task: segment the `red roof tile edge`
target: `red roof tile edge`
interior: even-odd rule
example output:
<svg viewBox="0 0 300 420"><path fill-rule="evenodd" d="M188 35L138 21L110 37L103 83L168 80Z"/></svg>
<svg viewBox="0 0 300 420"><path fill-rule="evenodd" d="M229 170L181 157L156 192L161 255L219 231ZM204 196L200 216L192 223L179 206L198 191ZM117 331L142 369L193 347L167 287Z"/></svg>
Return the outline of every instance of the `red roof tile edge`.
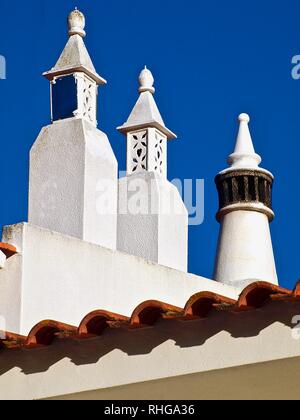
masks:
<svg viewBox="0 0 300 420"><path fill-rule="evenodd" d="M150 300L142 303L134 310L130 318L125 316L102 310L93 311L84 318L78 327L51 320L43 321L34 326L27 337L22 336L8 332L4 333L6 339L0 339L0 345L10 349L13 348L31 348L50 345L56 337L63 338L70 338L82 339L99 336L104 332L106 328L119 328L124 327L128 329L153 326L160 319L173 319L188 320L206 318L212 310L225 310L234 312L257 309L263 306L268 302L275 300L292 301L290 300L300 301L300 280L296 285L293 291L265 282L255 282L246 287L241 293L237 301L231 299L211 292L201 292L194 295L187 301L185 308L181 308L165 303L154 300Z"/></svg>
<svg viewBox="0 0 300 420"><path fill-rule="evenodd" d="M17 253L17 248L12 245L5 243L1 243L0 241L0 251L1 251L5 254L7 258L9 258Z"/></svg>

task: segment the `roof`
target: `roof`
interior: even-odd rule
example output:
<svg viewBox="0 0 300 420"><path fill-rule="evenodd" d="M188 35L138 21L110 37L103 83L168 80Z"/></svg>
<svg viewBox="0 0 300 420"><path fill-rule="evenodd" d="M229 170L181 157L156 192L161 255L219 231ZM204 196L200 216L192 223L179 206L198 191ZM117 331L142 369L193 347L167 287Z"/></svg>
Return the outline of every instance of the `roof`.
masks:
<svg viewBox="0 0 300 420"><path fill-rule="evenodd" d="M139 82L140 86L139 91L140 95L127 121L121 126L117 128L121 133L125 134L131 131L149 127L153 127L159 130L166 135L169 140L177 138L176 134L174 133L166 127L153 96L155 90L153 86L154 80L153 76L150 70L146 66L139 76Z"/></svg>
<svg viewBox="0 0 300 420"><path fill-rule="evenodd" d="M48 346L52 344L55 338L83 340L103 335L106 329L110 328L126 330L139 329L154 326L159 319L171 320L176 319L183 321L189 321L197 319L207 318L215 311L240 312L251 311L263 307L272 301L283 302L291 302L300 301L300 280L292 291L266 282L256 282L251 284L242 291L238 300L233 300L223 296L210 292L201 292L194 295L187 301L184 308L180 308L167 303L151 300L141 303L133 312L130 317L128 317L103 310L94 311L85 316L79 326L73 326L56 321L46 320L41 322L34 326L27 337L8 332L5 339L0 340L1 346L8 349L13 349L20 348L30 349L42 346Z"/></svg>
<svg viewBox="0 0 300 420"><path fill-rule="evenodd" d="M5 243L0 243L0 251L1 251L5 254L6 258L9 258L17 253L17 248L9 244Z"/></svg>
<svg viewBox="0 0 300 420"><path fill-rule="evenodd" d="M118 127L119 132L125 133L135 130L141 129L147 127L154 127L163 132L169 139L173 139L178 137L166 127L164 122L159 111L156 103L151 92L142 92L139 97L137 102L132 111L126 123L124 123L122 127Z"/></svg>
<svg viewBox="0 0 300 420"><path fill-rule="evenodd" d="M99 76L96 71L82 38L80 35L72 35L69 39L58 61L54 67L49 71L44 73L44 75L47 79L52 80L56 76L78 72L84 72L99 84L99 85L106 84L106 80Z"/></svg>

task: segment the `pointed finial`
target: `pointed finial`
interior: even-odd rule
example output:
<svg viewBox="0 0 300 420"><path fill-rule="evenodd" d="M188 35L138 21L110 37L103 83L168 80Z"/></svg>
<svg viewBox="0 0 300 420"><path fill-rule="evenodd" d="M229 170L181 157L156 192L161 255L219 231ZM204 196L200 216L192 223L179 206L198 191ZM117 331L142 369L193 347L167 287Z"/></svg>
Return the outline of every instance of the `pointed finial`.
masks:
<svg viewBox="0 0 300 420"><path fill-rule="evenodd" d="M74 11L71 12L68 18L69 36L78 35L82 36L80 37L84 37L86 36L86 32L84 31L85 25L85 17L83 13L79 11L76 6Z"/></svg>
<svg viewBox="0 0 300 420"><path fill-rule="evenodd" d="M140 86L139 89L139 93L147 92L148 91L153 94L155 93L155 88L153 87L154 83L154 79L152 74L150 70L149 70L146 65L145 67L140 74L139 78L139 82Z"/></svg>
<svg viewBox="0 0 300 420"><path fill-rule="evenodd" d="M251 136L248 125L250 121L249 115L245 113L239 114L238 120L240 124L235 148L234 153L229 156L228 161L232 168L257 168L262 161L261 157L257 154L255 152Z"/></svg>
<svg viewBox="0 0 300 420"><path fill-rule="evenodd" d="M246 122L248 124L250 121L250 117L249 115L245 113L241 113L238 118L238 121L241 122Z"/></svg>

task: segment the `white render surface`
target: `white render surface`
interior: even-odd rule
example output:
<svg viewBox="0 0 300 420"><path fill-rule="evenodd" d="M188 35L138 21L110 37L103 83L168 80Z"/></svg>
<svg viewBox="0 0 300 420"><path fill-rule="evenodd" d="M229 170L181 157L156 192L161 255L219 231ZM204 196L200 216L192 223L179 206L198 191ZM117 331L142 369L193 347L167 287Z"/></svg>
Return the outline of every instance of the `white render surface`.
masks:
<svg viewBox="0 0 300 420"><path fill-rule="evenodd" d="M113 249L116 249L117 209L117 193L118 165L107 136L86 120L73 118L73 119L62 120L43 128L32 148L30 154L29 216L29 222L36 225Z"/></svg>
<svg viewBox="0 0 300 420"><path fill-rule="evenodd" d="M242 288L256 280L270 282L268 283L278 284L272 244L268 217L264 214L257 211L236 210L227 214L222 218L221 225L214 279L219 282L227 284L238 288Z"/></svg>
<svg viewBox="0 0 300 420"><path fill-rule="evenodd" d="M96 71L89 54L86 48L83 40L80 35L76 34L70 37L64 49L55 66L51 69L51 73L66 73L70 70L78 69L84 67L92 73L96 73Z"/></svg>
<svg viewBox="0 0 300 420"><path fill-rule="evenodd" d="M123 129L151 123L156 122L163 126L165 125L157 106L152 93L148 91L145 91L140 94L139 98L130 115L127 121L123 126Z"/></svg>
<svg viewBox="0 0 300 420"><path fill-rule="evenodd" d="M94 310L102 309L128 316L140 303L151 299L158 300L182 307L193 294L202 291L211 291L237 300L239 291L235 289L207 279L151 263L139 258L115 251L25 223L4 228L3 241L15 245L19 253L8 259L4 269L0 271L0 313L7 321L7 330L27 335L32 327L41 320L50 319L78 326L84 316Z"/></svg>
<svg viewBox="0 0 300 420"><path fill-rule="evenodd" d="M117 235L117 249L124 252L173 268L186 272L188 261L188 214L177 188L163 176L154 172L146 171L119 179L119 209Z"/></svg>
<svg viewBox="0 0 300 420"><path fill-rule="evenodd" d="M0 252L0 269L4 268L6 261L6 256L1 250Z"/></svg>

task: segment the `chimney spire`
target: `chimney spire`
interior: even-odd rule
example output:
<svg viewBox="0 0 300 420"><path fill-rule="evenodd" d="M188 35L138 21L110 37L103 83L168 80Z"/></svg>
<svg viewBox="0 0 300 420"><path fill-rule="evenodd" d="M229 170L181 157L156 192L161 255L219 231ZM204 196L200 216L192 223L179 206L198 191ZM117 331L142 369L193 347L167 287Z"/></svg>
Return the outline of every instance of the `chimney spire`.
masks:
<svg viewBox="0 0 300 420"><path fill-rule="evenodd" d="M85 16L76 8L68 17L69 40L55 66L43 75L50 81L51 91L51 125L43 128L31 150L30 157L29 218L30 223L112 249L116 249L117 205L117 191L118 165L107 136L97 128L97 100L98 86L107 83L97 73L84 43L85 31Z"/></svg>
<svg viewBox="0 0 300 420"><path fill-rule="evenodd" d="M219 208L217 219L221 225L215 268L215 280L233 286L241 288L254 281L259 280L278 284L271 239L269 224L274 218L272 207L272 197L273 175L268 171L259 167L261 160L260 156L255 153L248 125L251 118L246 114L240 114L239 119L240 124L234 153L229 156L228 162L230 167L220 172L216 179L216 183L219 195Z"/></svg>
<svg viewBox="0 0 300 420"><path fill-rule="evenodd" d="M155 91L154 84L154 79L150 70L145 66L139 77L139 98L128 119L118 130L127 136L127 173L129 174L141 171L154 171L167 176L167 140L175 139L176 135L166 127L153 96Z"/></svg>
<svg viewBox="0 0 300 420"><path fill-rule="evenodd" d="M105 79L98 75L83 40L86 35L85 29L85 15L76 9L69 14L68 19L69 39L64 49L55 66L49 71L43 74L50 82L51 90L51 118L52 122L59 120L73 118L84 118L96 126L97 124L97 100L98 86L103 85L107 83Z"/></svg>
<svg viewBox="0 0 300 420"><path fill-rule="evenodd" d="M251 136L248 125L250 121L250 118L248 114L243 113L239 115L238 121L240 125L235 148L234 153L229 156L228 161L229 165L231 165L231 168L258 168L258 166L262 161L261 157L257 154L255 152Z"/></svg>
<svg viewBox="0 0 300 420"><path fill-rule="evenodd" d="M139 98L128 119L118 130L127 136L127 176L119 180L119 206L117 244L119 250L174 268L187 272L187 254L188 218L187 211L176 187L167 180L167 141L176 138L175 134L166 127L153 96L155 92L154 83L154 78L150 70L145 66L139 76ZM135 200L143 202L145 208L132 208ZM137 184L141 186L137 195L133 194Z"/></svg>
<svg viewBox="0 0 300 420"><path fill-rule="evenodd" d="M72 74L76 72L82 72L92 79L98 85L102 85L107 83L105 79L104 79L97 73L83 40L86 35L85 28L86 23L84 14L76 9L70 13L68 17L68 23L69 39L55 66L49 71L48 71L43 74L48 80L52 81L56 76Z"/></svg>

